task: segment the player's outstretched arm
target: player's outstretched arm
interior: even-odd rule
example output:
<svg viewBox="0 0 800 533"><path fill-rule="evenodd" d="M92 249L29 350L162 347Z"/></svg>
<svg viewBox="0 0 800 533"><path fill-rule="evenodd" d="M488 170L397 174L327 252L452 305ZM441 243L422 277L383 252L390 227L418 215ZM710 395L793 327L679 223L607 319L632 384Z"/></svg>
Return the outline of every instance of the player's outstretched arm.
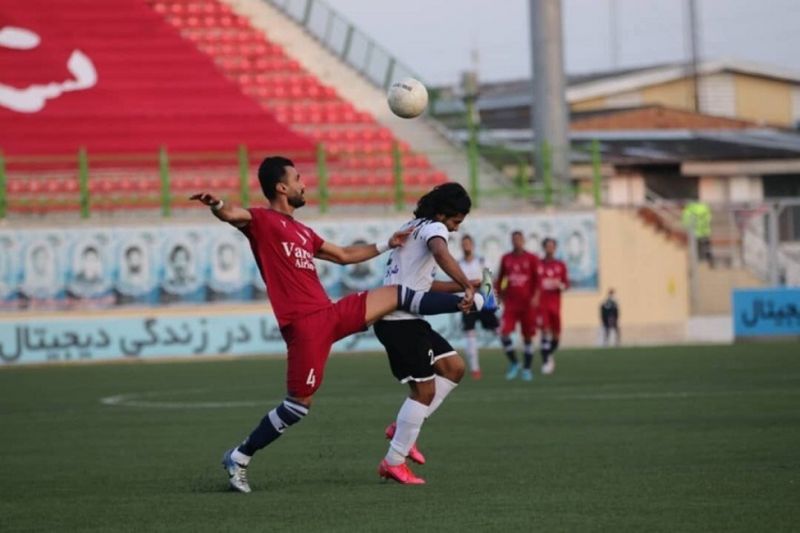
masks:
<svg viewBox="0 0 800 533"><path fill-rule="evenodd" d="M210 193L203 192L192 195L189 199L197 201L211 208L212 214L223 221L240 228L246 226L252 219L251 213L246 209L224 202Z"/></svg>
<svg viewBox="0 0 800 533"><path fill-rule="evenodd" d="M341 247L329 242L324 242L322 246L314 257L343 265L358 263L371 259L389 249L395 248L403 245L410 234L411 230L397 231L385 244L376 244L356 245Z"/></svg>
<svg viewBox="0 0 800 533"><path fill-rule="evenodd" d="M461 291L465 293L463 302L463 306L468 310L472 305L475 291L470 281L460 267L455 259L450 253L446 241L440 237L433 237L428 242L428 247L440 268L457 284L461 287Z"/></svg>

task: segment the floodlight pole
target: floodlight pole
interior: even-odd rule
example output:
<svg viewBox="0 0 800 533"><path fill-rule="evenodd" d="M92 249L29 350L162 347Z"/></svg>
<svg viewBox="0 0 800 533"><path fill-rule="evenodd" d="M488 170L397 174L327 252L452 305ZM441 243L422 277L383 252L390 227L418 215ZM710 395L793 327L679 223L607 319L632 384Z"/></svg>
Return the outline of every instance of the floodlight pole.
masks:
<svg viewBox="0 0 800 533"><path fill-rule="evenodd" d="M690 55L689 66L689 73L692 83L692 94L693 98L692 103L694 112L699 113L703 110L701 109L700 88L700 74L699 70L700 54L700 34L698 4L696 0L687 0L686 9L688 31L689 51Z"/></svg>
<svg viewBox="0 0 800 533"><path fill-rule="evenodd" d="M568 199L570 172L569 160L570 152L568 122L568 110L566 100L563 61L563 39L561 9L561 0L529 0L532 71L534 89L532 109L532 125L535 143L534 153L537 180L541 180L545 173L545 147L549 147L549 163L557 198L557 203L565 203Z"/></svg>

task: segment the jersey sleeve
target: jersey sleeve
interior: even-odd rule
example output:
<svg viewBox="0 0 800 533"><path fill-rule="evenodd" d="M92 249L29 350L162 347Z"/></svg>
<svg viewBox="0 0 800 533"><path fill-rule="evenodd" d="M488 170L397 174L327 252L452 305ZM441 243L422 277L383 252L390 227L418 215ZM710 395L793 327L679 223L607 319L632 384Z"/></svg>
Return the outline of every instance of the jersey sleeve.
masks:
<svg viewBox="0 0 800 533"><path fill-rule="evenodd" d="M317 255L316 254L320 249L324 243L324 240L314 231L306 226L306 230L307 229L311 237L312 242L313 254Z"/></svg>
<svg viewBox="0 0 800 533"><path fill-rule="evenodd" d="M441 237L447 242L449 237L449 233L445 225L440 222L434 222L424 226L420 232L420 237L425 243L429 242L432 238Z"/></svg>
<svg viewBox="0 0 800 533"><path fill-rule="evenodd" d="M249 238L256 238L261 232L265 221L267 217L265 215L265 208L256 207L254 208L248 208L247 210L251 215L251 222L242 226L236 228Z"/></svg>

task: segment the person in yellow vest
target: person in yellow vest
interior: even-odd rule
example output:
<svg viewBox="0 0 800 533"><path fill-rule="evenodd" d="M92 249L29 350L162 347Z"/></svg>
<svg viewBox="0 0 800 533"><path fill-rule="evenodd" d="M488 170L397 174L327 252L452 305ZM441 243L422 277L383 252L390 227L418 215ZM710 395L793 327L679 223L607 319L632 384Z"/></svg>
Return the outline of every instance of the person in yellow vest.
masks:
<svg viewBox="0 0 800 533"><path fill-rule="evenodd" d="M700 260L707 260L711 265L712 261L710 237L712 214L707 203L699 201L688 202L684 208L682 214L682 222L683 226L694 233L696 239L698 256Z"/></svg>

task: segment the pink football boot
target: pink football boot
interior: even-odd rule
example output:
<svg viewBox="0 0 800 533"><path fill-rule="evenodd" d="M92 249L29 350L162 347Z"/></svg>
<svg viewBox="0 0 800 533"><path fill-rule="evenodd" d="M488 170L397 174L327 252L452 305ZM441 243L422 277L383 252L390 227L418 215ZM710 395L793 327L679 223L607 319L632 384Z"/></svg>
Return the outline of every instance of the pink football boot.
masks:
<svg viewBox="0 0 800 533"><path fill-rule="evenodd" d="M417 447L416 442L409 451L408 458L417 464L424 465L426 461L425 456L421 453ZM396 422L392 422L386 429L385 432L386 438L391 440L395 434L396 426Z"/></svg>
<svg viewBox="0 0 800 533"><path fill-rule="evenodd" d="M425 480L416 476L405 463L398 465L389 465L384 458L379 465L378 472L379 476L386 479L393 479L401 484L417 485L426 483Z"/></svg>

